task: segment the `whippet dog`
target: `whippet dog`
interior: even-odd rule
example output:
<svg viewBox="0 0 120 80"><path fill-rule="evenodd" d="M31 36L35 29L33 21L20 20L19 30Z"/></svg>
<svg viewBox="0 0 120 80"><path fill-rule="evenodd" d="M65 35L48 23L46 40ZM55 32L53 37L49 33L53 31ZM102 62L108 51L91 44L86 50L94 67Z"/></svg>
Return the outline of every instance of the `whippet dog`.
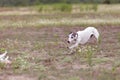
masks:
<svg viewBox="0 0 120 80"><path fill-rule="evenodd" d="M7 55L7 51L6 51L2 54L0 54L0 62L8 64L11 64L11 61L9 60L9 56L5 56Z"/></svg>
<svg viewBox="0 0 120 80"><path fill-rule="evenodd" d="M79 44L83 44L87 43L89 39L93 36L97 39L98 42L99 38L99 33L97 29L93 27L87 27L87 28L81 31L73 32L70 33L68 37L68 41L66 42L70 43L75 42L75 44L67 48L72 49L73 49L73 48L78 46Z"/></svg>

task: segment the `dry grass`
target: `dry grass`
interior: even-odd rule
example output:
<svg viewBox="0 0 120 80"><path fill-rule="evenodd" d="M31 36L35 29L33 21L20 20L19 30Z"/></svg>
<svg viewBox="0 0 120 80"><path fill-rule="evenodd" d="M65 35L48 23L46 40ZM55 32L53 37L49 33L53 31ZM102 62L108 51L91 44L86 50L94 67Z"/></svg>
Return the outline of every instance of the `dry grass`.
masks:
<svg viewBox="0 0 120 80"><path fill-rule="evenodd" d="M2 21L0 23L1 24L0 27L11 27L11 26L16 28L17 27L25 27L34 26L38 27L50 25L48 26L89 26L87 25L94 26L102 26L109 25L113 26L111 25L115 26L113 25L118 26L120 25L120 19L116 19L118 18L114 19L113 18L111 19L88 19L74 18L65 18L63 19L43 19L35 20L31 21L33 20L29 21L30 20L26 21L18 21L14 22L16 21L9 21L11 20L6 21L8 20Z"/></svg>
<svg viewBox="0 0 120 80"><path fill-rule="evenodd" d="M50 25L48 26L106 26L106 25L110 26L108 25L115 26L113 25L118 26L120 25L120 18L119 20L120 14L119 16L120 12L120 8L119 4L115 5L98 5L98 7L97 11L78 11L78 12L75 10L75 12L71 13L54 13L48 14L50 13L44 13L44 14L40 12L38 12L33 8L35 7L27 8L15 8L13 9L9 8L5 10L2 11L2 8L0 13L1 17L0 15L1 20L0 23L0 27L25 27L34 26L38 27ZM79 5L74 6L73 4L74 7L79 6ZM76 9L76 8L72 8L75 9Z"/></svg>

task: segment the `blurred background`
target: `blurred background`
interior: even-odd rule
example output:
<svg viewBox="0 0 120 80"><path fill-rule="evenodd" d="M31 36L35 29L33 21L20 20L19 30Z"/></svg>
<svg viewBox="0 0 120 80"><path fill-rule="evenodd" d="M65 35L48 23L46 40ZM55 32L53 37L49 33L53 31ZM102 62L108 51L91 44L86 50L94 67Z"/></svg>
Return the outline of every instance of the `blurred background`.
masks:
<svg viewBox="0 0 120 80"><path fill-rule="evenodd" d="M47 4L60 3L69 3L67 4L76 3L90 3L95 4L93 3L97 4L95 3L104 4L111 4L120 3L120 0L0 0L0 6L4 7L5 6L28 6L42 4Z"/></svg>

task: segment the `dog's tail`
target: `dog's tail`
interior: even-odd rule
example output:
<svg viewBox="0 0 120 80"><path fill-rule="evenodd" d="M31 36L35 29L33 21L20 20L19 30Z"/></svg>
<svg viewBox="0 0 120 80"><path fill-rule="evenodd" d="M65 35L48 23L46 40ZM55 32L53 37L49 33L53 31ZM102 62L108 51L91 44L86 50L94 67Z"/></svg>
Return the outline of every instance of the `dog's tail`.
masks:
<svg viewBox="0 0 120 80"><path fill-rule="evenodd" d="M95 27L93 31L95 37L97 40L98 42L99 40L99 35L100 35L97 29Z"/></svg>

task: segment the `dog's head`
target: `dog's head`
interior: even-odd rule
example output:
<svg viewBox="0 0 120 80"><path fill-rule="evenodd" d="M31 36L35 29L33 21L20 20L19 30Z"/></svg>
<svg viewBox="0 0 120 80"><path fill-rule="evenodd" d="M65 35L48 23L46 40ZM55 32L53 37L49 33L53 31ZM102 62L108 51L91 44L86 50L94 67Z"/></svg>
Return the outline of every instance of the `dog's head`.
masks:
<svg viewBox="0 0 120 80"><path fill-rule="evenodd" d="M68 36L68 41L66 42L70 43L77 40L78 36L78 33L74 32L71 32Z"/></svg>

